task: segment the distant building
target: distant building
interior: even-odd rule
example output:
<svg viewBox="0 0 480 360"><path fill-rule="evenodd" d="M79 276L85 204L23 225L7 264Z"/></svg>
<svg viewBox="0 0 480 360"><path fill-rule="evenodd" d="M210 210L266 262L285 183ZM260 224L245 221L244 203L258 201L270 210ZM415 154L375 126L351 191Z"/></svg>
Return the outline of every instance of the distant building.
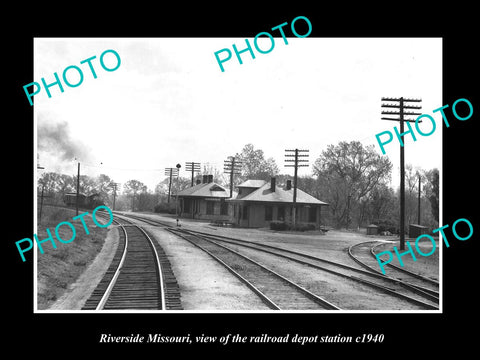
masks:
<svg viewBox="0 0 480 360"><path fill-rule="evenodd" d="M239 226L246 227L268 227L271 221L281 221L292 222L293 190L290 180L282 187L276 185L276 178L271 178L270 183L263 180L248 180L237 186L238 190L238 194L236 198L226 201L233 205L232 218L234 223ZM329 205L321 201L297 188L297 196L296 200L297 208L297 223L308 224L313 224L317 229L321 224L321 208Z"/></svg>
<svg viewBox="0 0 480 360"><path fill-rule="evenodd" d="M229 217L228 204L225 200L229 198L230 195L228 190L213 182L213 175L204 175L202 181L197 180L197 184L193 186L178 192L179 205L180 209L179 213L181 217L194 219L217 220L223 220L228 221Z"/></svg>

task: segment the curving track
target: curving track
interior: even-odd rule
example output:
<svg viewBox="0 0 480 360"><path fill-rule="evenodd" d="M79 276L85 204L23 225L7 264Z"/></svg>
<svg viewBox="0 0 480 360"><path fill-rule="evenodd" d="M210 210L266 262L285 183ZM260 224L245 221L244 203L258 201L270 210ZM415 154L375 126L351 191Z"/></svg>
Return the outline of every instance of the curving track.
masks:
<svg viewBox="0 0 480 360"><path fill-rule="evenodd" d="M227 247L211 241L205 237L184 230L174 229L167 229L172 233L177 235L190 242L206 252L223 265L248 286L271 308L275 310L340 310L340 308L317 295L307 290L279 274L248 257Z"/></svg>
<svg viewBox="0 0 480 360"><path fill-rule="evenodd" d="M437 310L439 301L438 289L429 289L390 277L388 277L369 268L365 270L345 264L329 260L303 253L275 246L234 238L190 230L174 230L173 232L200 247L203 246L205 251L209 252L208 247L216 246L217 248L221 247L235 254L235 250L228 248L229 245L239 246L247 248L253 249L281 257L336 275L375 289L375 290L407 301L417 306L421 309ZM155 220L134 216L134 218L156 226L166 226L167 224ZM352 257L354 251L357 255L358 244L355 244L349 251ZM236 274L240 279L243 274ZM251 286L255 291L258 290L255 286ZM236 252L240 256L245 256L237 252ZM370 252L369 258L373 255ZM247 282L251 280L243 279ZM372 249L369 246L368 251ZM206 245L208 243L213 245Z"/></svg>
<svg viewBox="0 0 480 360"><path fill-rule="evenodd" d="M160 247L141 227L134 225L123 219L120 222L118 218L114 221L119 224L120 238L116 253L105 275L84 305L83 310L152 310L181 309L180 296L177 284L165 255Z"/></svg>
<svg viewBox="0 0 480 360"><path fill-rule="evenodd" d="M220 242L257 250L263 252L291 260L295 262L345 278L369 287L395 297L400 298L416 305L421 308L433 310L438 309L438 293L426 293L415 288L402 283L398 279L389 278L373 272L360 269L341 263L329 260L303 253L275 246L255 242L217 235L208 234L189 230L188 232L210 239L216 242Z"/></svg>
<svg viewBox="0 0 480 360"><path fill-rule="evenodd" d="M420 275L395 266L387 266L385 275L379 270L378 263L375 256L376 253L375 248L383 244L375 241L371 241L367 242L364 242L353 245L348 249L349 256L356 262L369 271L382 277L396 282L405 288L415 292L438 303L439 301L439 285L438 281Z"/></svg>

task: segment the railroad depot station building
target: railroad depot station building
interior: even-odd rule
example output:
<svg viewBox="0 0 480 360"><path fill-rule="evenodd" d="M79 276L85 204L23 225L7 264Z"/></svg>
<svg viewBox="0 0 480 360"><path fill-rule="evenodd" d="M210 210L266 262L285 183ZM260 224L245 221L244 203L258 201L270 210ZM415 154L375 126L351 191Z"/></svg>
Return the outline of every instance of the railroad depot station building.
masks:
<svg viewBox="0 0 480 360"><path fill-rule="evenodd" d="M186 218L210 220L219 220L228 221L230 220L228 208L228 203L225 201L230 198L230 194L228 190L213 182L213 175L204 175L202 181L197 180L197 184L193 186L178 192L178 197L180 209L180 216Z"/></svg>
<svg viewBox="0 0 480 360"><path fill-rule="evenodd" d="M283 186L277 186L275 177L269 182L262 180L248 180L237 186L238 193L230 197L229 190L213 182L213 176L203 176L203 181L178 193L178 197L180 204L180 216L186 218L228 222L241 227L268 227L271 221L281 221L292 222L293 188L290 180ZM311 224L318 228L321 224L321 208L329 205L297 188L297 224Z"/></svg>

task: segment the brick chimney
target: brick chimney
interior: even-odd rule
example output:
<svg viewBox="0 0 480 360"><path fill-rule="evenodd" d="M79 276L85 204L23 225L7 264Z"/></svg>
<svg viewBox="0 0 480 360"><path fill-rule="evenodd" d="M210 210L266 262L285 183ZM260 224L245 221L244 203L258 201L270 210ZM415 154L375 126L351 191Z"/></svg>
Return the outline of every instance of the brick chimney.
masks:
<svg viewBox="0 0 480 360"><path fill-rule="evenodd" d="M291 190L292 186L291 180L287 180L286 185L286 190Z"/></svg>
<svg viewBox="0 0 480 360"><path fill-rule="evenodd" d="M270 188L272 192L275 192L276 184L276 179L277 178L273 177L271 179L271 184Z"/></svg>

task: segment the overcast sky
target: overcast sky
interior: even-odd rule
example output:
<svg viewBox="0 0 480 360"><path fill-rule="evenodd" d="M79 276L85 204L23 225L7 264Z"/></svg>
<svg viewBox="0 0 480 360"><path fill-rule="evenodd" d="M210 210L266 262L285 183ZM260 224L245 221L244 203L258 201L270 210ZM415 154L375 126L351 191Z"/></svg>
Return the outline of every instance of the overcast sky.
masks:
<svg viewBox="0 0 480 360"><path fill-rule="evenodd" d="M76 175L76 158L81 162L82 174L94 176L103 173L122 184L131 179L141 180L151 189L165 178L164 168L182 164L181 176L189 176L184 170L186 162L194 161L215 166L222 172L224 159L240 151L249 142L275 159L282 173L291 173L293 168L284 168L284 149L310 149L310 165L328 145L344 141L360 140L364 145L373 145L382 154L374 135L385 130L392 130L399 123L381 120L381 97L405 97L422 98L422 112L433 115L437 122L437 131L429 137L418 136L415 143L409 137L406 143L406 163L426 169L441 168L441 114L432 114L432 110L442 106L442 42L440 38L288 38L288 46L280 38L276 38L274 50L267 54L255 53L255 60L247 52L242 54L243 65L239 64L234 54L230 61L224 63L225 72L221 72L214 55L215 51L235 45L240 49L245 47L245 38L114 38L110 39L90 38L35 38L34 81L40 82L43 76L48 84L54 81L53 73L57 72L60 78L66 66L77 65L83 70L84 82L74 89L65 85L63 94L57 86L51 87L52 98L48 98L44 89L34 99L39 164L47 170ZM100 65L99 57L107 49L114 49L121 56L121 65L116 71L105 72ZM386 145L387 155L393 163L392 185L398 186L399 152L398 141ZM80 61L95 56L93 64L98 78L94 80L87 64L80 65ZM300 170L299 175L311 174L312 166ZM115 64L114 57L109 54L104 59ZM269 43L260 43L261 48L268 49ZM431 125L425 124L424 132L430 131ZM74 70L69 75L74 83Z"/></svg>

